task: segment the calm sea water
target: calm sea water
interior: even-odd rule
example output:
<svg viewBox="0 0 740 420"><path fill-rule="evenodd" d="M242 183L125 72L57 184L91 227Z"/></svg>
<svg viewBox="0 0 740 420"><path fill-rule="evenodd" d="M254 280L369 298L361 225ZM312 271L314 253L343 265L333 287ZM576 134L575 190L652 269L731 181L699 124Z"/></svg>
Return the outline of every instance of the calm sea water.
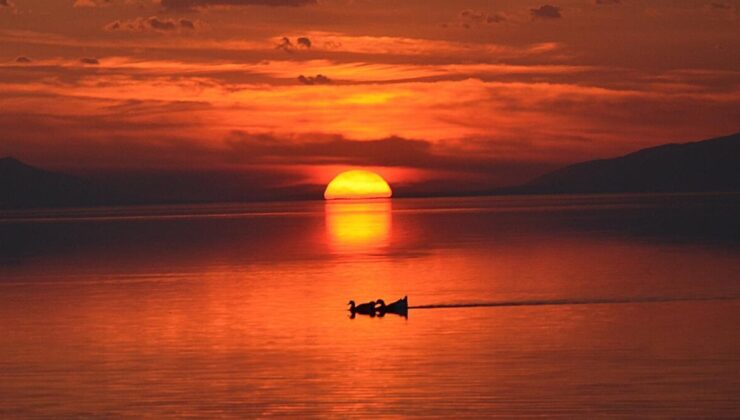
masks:
<svg viewBox="0 0 740 420"><path fill-rule="evenodd" d="M302 417L439 416L445 417L538 416L737 417L740 408L740 195L666 196L517 197L402 200L350 203L318 202L66 210L5 213L0 220L0 417L69 416L298 416ZM394 300L408 294L410 305L440 305L453 307L410 310L408 316L348 317L346 301Z"/></svg>

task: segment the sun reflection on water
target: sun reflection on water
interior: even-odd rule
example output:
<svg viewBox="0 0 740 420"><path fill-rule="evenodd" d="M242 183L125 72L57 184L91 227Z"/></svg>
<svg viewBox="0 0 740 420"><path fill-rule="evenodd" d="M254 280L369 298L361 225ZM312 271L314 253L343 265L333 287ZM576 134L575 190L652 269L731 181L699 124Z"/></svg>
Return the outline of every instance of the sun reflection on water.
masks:
<svg viewBox="0 0 740 420"><path fill-rule="evenodd" d="M387 199L376 200L344 201L328 201L325 205L325 216L327 235L329 243L334 250L341 252L362 252L377 249L388 245L390 240L392 217L392 209L391 200Z"/></svg>

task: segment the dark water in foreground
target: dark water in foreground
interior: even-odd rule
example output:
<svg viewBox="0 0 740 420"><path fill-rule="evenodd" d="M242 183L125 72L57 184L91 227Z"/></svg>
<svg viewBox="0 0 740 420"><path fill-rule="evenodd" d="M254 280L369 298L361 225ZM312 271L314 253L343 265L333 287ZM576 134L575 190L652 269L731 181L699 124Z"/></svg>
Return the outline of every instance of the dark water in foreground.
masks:
<svg viewBox="0 0 740 420"><path fill-rule="evenodd" d="M740 416L740 196L676 196L540 197L408 200L326 204L322 202L215 206L108 209L4 214L0 221L0 417L59 416L313 416L434 415L446 417L523 416ZM346 301L393 300L407 294L411 305L432 307L409 310L408 320L394 315L348 319Z"/></svg>

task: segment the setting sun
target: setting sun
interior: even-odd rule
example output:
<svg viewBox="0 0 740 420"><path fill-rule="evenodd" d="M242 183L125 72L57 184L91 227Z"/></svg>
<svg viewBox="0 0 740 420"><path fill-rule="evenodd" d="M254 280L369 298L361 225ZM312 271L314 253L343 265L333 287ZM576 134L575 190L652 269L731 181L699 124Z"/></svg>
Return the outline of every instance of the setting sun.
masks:
<svg viewBox="0 0 740 420"><path fill-rule="evenodd" d="M390 186L381 176L376 173L364 170L351 170L338 174L327 186L323 197L328 200L337 199L357 199L380 198L388 198L392 196L392 192Z"/></svg>

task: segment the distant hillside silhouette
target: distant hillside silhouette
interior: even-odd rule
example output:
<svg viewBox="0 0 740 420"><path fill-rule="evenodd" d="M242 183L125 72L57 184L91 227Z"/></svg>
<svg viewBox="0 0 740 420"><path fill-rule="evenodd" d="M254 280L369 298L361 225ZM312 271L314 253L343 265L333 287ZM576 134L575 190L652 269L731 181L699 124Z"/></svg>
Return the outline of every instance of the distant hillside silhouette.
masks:
<svg viewBox="0 0 740 420"><path fill-rule="evenodd" d="M139 171L89 175L84 178L38 169L11 157L0 158L0 209L14 209L127 205L200 203L316 199L322 196L323 186L304 185L277 186L267 193L251 186L262 181L236 171L228 172L210 172L198 170L186 171Z"/></svg>
<svg viewBox="0 0 740 420"><path fill-rule="evenodd" d="M276 188L268 194L250 188L250 184L260 182L259 179L241 178L239 174L214 174L195 172L128 174L122 177L82 179L67 175L38 169L10 157L0 158L0 209L142 204L189 203L315 199L321 198L322 185L304 185ZM670 144L644 149L621 157L577 163L549 173L521 186L469 193L464 195L510 194L609 193L638 192L709 192L740 191L740 132L729 136L682 144ZM449 195L438 189L439 195ZM428 192L424 196L436 195Z"/></svg>
<svg viewBox="0 0 740 420"><path fill-rule="evenodd" d="M0 209L43 207L62 207L90 205L101 202L101 197L92 186L80 179L66 175L37 169L11 157L0 158Z"/></svg>
<svg viewBox="0 0 740 420"><path fill-rule="evenodd" d="M729 136L681 144L670 144L644 149L616 158L588 161L571 165L537 178L522 186L508 189L504 192L517 193L609 193L632 192L707 192L740 191L740 132Z"/></svg>

